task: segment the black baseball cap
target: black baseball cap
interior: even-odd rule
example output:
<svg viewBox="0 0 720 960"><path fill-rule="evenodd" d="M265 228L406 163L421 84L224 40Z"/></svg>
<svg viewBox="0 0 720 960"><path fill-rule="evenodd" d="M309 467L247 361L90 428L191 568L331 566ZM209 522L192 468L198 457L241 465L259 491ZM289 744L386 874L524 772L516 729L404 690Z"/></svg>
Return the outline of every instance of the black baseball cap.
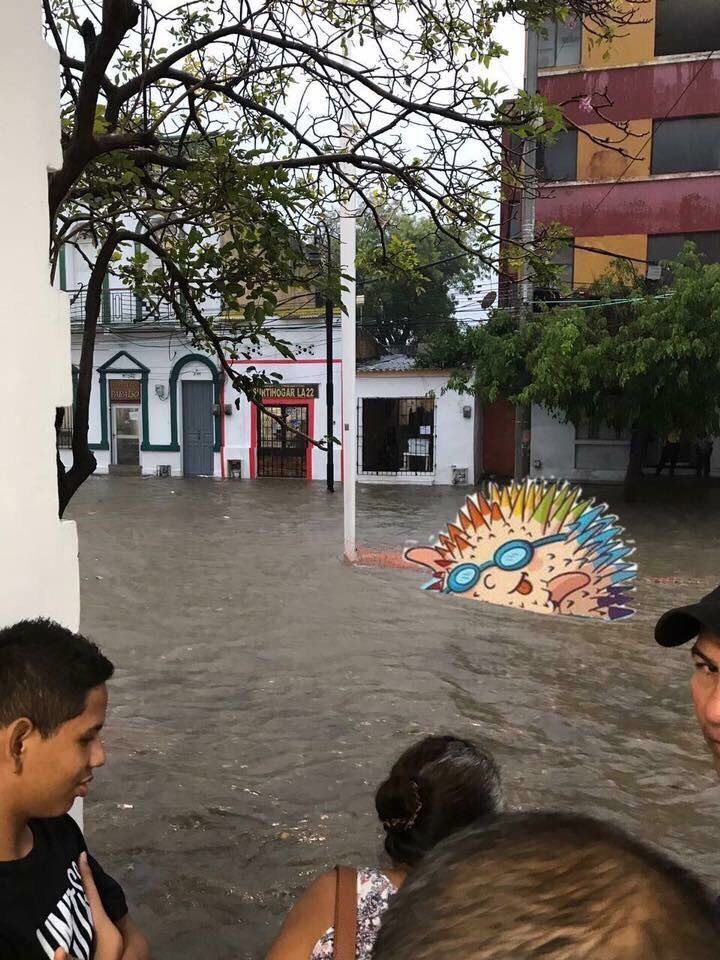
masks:
<svg viewBox="0 0 720 960"><path fill-rule="evenodd" d="M697 603L673 609L665 613L658 621L655 628L655 640L664 647L672 647L681 645L697 637L702 630L707 630L720 637L720 585Z"/></svg>

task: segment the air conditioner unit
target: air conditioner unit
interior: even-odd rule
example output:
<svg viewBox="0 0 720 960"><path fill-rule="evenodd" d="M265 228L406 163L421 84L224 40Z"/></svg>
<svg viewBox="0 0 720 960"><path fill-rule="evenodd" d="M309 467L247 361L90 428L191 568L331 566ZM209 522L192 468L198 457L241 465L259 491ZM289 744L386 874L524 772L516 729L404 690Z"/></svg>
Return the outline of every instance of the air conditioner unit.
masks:
<svg viewBox="0 0 720 960"><path fill-rule="evenodd" d="M163 477L167 478L171 477L171 465L157 465L156 472L157 477Z"/></svg>
<svg viewBox="0 0 720 960"><path fill-rule="evenodd" d="M468 485L468 468L464 468L452 467L452 485Z"/></svg>

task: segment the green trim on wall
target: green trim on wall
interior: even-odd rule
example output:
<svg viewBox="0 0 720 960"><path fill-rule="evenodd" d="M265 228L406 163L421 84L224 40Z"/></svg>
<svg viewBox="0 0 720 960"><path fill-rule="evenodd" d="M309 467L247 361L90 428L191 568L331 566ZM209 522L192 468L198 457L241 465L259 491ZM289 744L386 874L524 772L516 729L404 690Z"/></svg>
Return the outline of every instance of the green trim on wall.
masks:
<svg viewBox="0 0 720 960"><path fill-rule="evenodd" d="M188 354L177 361L173 367L169 380L171 411L171 449L180 451L178 436L178 405L177 386L181 370L190 363L197 362L204 364L213 373L214 395L214 403L219 406L220 398L220 384L219 371L212 361L204 354ZM213 449L216 453L221 451L221 425L220 418L223 414L222 410L215 418L214 429L214 436L215 440Z"/></svg>
<svg viewBox="0 0 720 960"><path fill-rule="evenodd" d="M207 356L200 354L189 354L182 357L173 366L169 380L171 431L171 442L167 444L155 444L150 442L149 409L149 368L125 351L120 351L96 369L99 375L101 436L100 443L89 443L90 449L106 451L110 450L109 437L109 409L107 386L107 374L141 374L141 397L142 429L141 452L170 452L177 453L181 450L178 434L178 405L177 386L181 370L190 363L197 362L202 363L210 369L213 375L214 393L214 403L219 405L220 395L220 381L218 369ZM215 417L214 432L214 452L221 452L221 433L220 414ZM122 359L130 361L136 367L115 367L114 364Z"/></svg>
<svg viewBox="0 0 720 960"><path fill-rule="evenodd" d="M125 351L120 351L96 369L99 376L101 429L101 439L99 443L93 443L89 444L90 449L106 451L110 449L109 440L109 419L107 387L107 373L118 374L141 374L142 437L141 450L151 449L148 440L149 435L148 410L148 392L149 368ZM115 367L114 364L122 358L126 359L137 366L133 368L123 367Z"/></svg>

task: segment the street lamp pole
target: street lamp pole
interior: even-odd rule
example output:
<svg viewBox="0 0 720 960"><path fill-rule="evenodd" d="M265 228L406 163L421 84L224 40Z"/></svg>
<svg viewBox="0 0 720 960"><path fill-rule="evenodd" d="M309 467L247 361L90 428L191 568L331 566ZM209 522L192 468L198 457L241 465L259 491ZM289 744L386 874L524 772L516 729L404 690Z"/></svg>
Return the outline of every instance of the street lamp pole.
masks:
<svg viewBox="0 0 720 960"><path fill-rule="evenodd" d="M343 461L344 539L344 555L346 560L353 562L357 560L356 537L356 468L357 446L356 373L356 209L354 196L350 195L342 204L340 214L340 239L342 291L342 369L343 415L342 449Z"/></svg>
<svg viewBox="0 0 720 960"><path fill-rule="evenodd" d="M333 325L334 303L330 294L332 279L332 253L330 232L326 223L325 230L327 245L327 279L328 287L325 299L326 353L326 413L327 455L327 492L334 493L334 418L334 386Z"/></svg>

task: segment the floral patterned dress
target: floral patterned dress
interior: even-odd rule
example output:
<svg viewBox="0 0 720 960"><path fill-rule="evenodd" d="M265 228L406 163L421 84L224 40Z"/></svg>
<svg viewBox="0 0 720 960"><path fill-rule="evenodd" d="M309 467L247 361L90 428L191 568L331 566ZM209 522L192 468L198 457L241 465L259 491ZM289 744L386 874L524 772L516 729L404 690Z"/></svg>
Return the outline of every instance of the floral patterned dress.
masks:
<svg viewBox="0 0 720 960"><path fill-rule="evenodd" d="M357 874L357 935L356 960L369 960L379 931L383 913L387 909L391 897L397 892L396 888L382 871L374 869L358 869ZM334 931L331 927L312 949L311 960L333 960L334 948Z"/></svg>

